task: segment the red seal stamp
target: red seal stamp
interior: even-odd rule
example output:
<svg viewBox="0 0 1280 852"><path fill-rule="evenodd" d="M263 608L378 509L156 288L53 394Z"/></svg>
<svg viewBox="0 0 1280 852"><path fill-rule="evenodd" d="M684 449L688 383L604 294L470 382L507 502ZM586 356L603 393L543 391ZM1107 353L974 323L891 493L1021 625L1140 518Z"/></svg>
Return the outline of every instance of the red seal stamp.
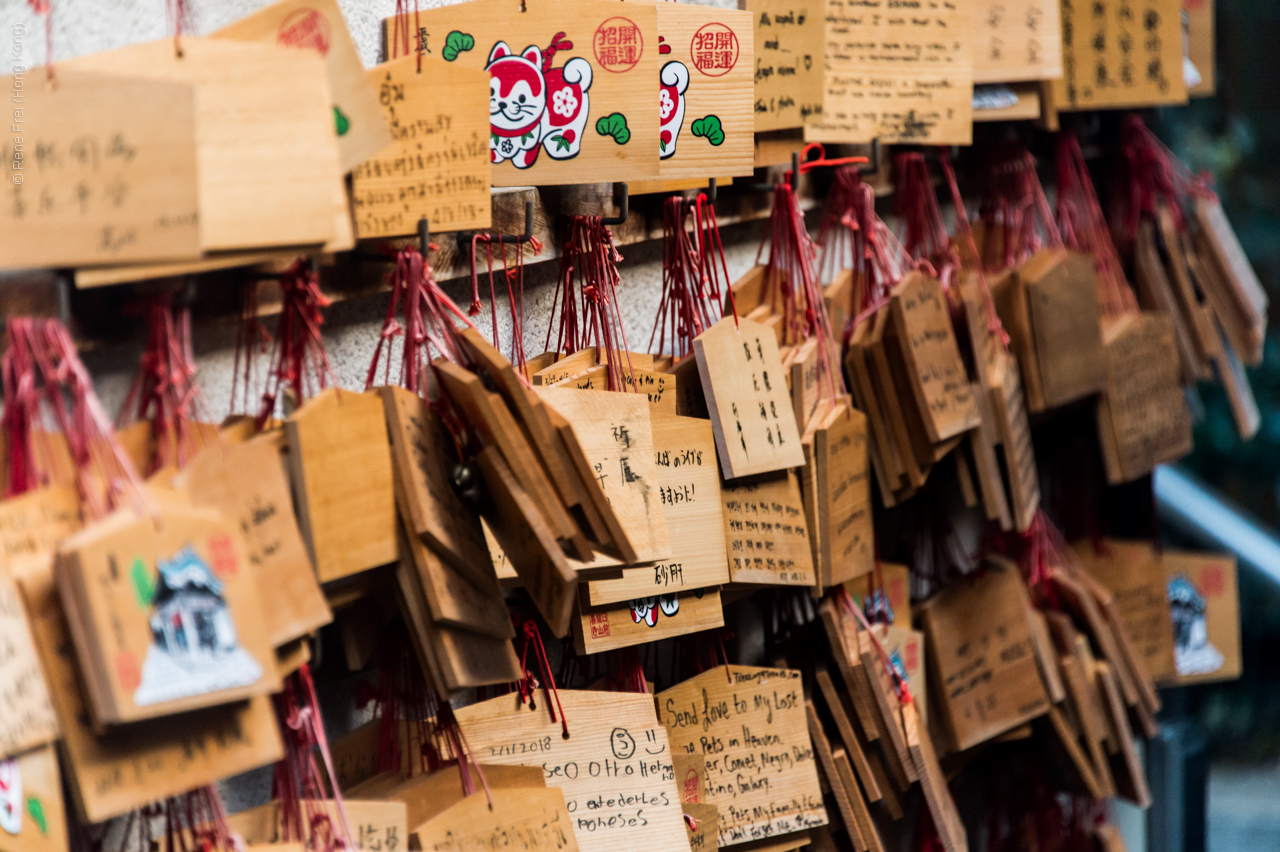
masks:
<svg viewBox="0 0 1280 852"><path fill-rule="evenodd" d="M278 29L277 44L288 47L314 49L324 56L328 53L331 43L331 29L328 21L321 13L314 9L305 7L296 10L286 17Z"/></svg>
<svg viewBox="0 0 1280 852"><path fill-rule="evenodd" d="M624 73L635 67L641 59L644 46L641 30L633 21L624 17L612 17L603 22L597 29L593 38L593 48L595 57L602 68L615 73Z"/></svg>
<svg viewBox="0 0 1280 852"><path fill-rule="evenodd" d="M718 77L727 74L737 63L739 55L739 44L736 34L725 24L714 22L702 26L693 36L690 51L695 68L705 76Z"/></svg>

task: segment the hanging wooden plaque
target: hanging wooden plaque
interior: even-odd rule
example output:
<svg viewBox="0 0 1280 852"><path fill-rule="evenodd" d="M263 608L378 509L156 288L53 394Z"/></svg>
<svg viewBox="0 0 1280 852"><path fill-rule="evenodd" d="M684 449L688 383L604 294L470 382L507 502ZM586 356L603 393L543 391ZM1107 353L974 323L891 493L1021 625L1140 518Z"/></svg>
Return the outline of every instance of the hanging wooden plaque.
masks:
<svg viewBox="0 0 1280 852"><path fill-rule="evenodd" d="M428 56L489 72L489 147L494 186L537 185L618 181L659 177L659 117L656 109L649 109L661 66L656 11L651 5L637 4L624 8L602 0L475 0L427 10L383 20L384 55L394 60L421 48Z"/></svg>
<svg viewBox="0 0 1280 852"><path fill-rule="evenodd" d="M59 64L59 69L80 70L156 80L190 83L197 90L195 118L199 193L200 242L204 251L321 244L335 238L340 219L349 223L325 68L318 55L271 45L184 36L181 57L176 56L172 39L163 39L81 57Z"/></svg>
<svg viewBox="0 0 1280 852"><path fill-rule="evenodd" d="M199 258L202 246L198 190L196 96L193 87L185 82L120 78L70 69L60 63L56 86L47 83L42 72L2 78L0 85L11 94L10 130L0 144L0 177L6 190L0 218L5 237L0 247L0 268L51 267Z"/></svg>
<svg viewBox="0 0 1280 852"><path fill-rule="evenodd" d="M175 479L175 485L189 494L194 505L211 507L238 525L244 534L248 560L257 571L268 638L274 648L313 632L333 618L319 585L294 515L289 483L280 454L284 443L284 434L277 430L240 443L217 443L200 452ZM251 478L244 475L246 470L255 472Z"/></svg>
<svg viewBox="0 0 1280 852"><path fill-rule="evenodd" d="M300 525L320 582L324 583L396 561L396 514L391 456L382 401L373 393L359 394L335 388L323 391L296 410L285 425L290 448L288 456Z"/></svg>
<svg viewBox="0 0 1280 852"><path fill-rule="evenodd" d="M91 729L89 703L81 687L68 623L61 606L51 570L29 572L20 582L62 730L71 788L79 810L88 822L100 822L168 796L175 795L281 759L283 750L270 698L262 696L237 704L155 719L142 726L131 726L100 735Z"/></svg>
<svg viewBox="0 0 1280 852"><path fill-rule="evenodd" d="M0 568L0 759L49 743L59 735L59 726L49 695L49 690L33 639L30 624L15 580Z"/></svg>
<svg viewBox="0 0 1280 852"><path fill-rule="evenodd" d="M969 145L972 137L973 17L970 5L947 3L931 4L927 14L900 13L886 3L867 4L861 0L828 0L826 12L825 73L826 88L822 121L805 127L805 141L867 143L876 139L889 143Z"/></svg>
<svg viewBox="0 0 1280 852"><path fill-rule="evenodd" d="M975 84L988 83L1058 79L1063 73L1062 11L1058 0L1014 0L1007 2L981 0L973 5L974 25L974 80Z"/></svg>
<svg viewBox="0 0 1280 852"><path fill-rule="evenodd" d="M818 782L816 757L810 737L799 670L720 665L657 695L658 709L673 749L706 756L708 777L707 802L721 808L719 846L727 846L792 833L828 823Z"/></svg>
<svg viewBox="0 0 1280 852"><path fill-rule="evenodd" d="M575 639L578 653L591 654L658 641L662 639L715 629L724 625L723 609L719 589L698 589L663 594L600 606L582 604L575 623Z"/></svg>
<svg viewBox="0 0 1280 852"><path fill-rule="evenodd" d="M1240 607L1238 593L1236 563L1233 556L1175 551L1164 551L1162 560L1168 583L1168 599L1173 625L1176 684L1181 685L1237 679L1241 672L1240 627Z"/></svg>
<svg viewBox="0 0 1280 852"><path fill-rule="evenodd" d="M150 516L124 509L65 539L59 547L55 568L61 600L68 614L80 667L91 699L94 719L101 725L133 722L226 703L279 690L279 680L260 602L258 572L245 556L246 549L239 531L214 510L189 508L176 501L154 505Z"/></svg>
<svg viewBox="0 0 1280 852"><path fill-rule="evenodd" d="M350 828L357 849L366 852L391 852L408 848L409 834L405 804L398 801L379 801L344 797L341 802L342 814L339 814L339 804L333 799L308 799L301 802L303 813L327 816L333 826L337 824L339 819L345 819ZM265 847L274 848L280 844L284 835L282 807L279 799L229 816L229 826L239 834L247 844L260 844Z"/></svg>
<svg viewBox="0 0 1280 852"><path fill-rule="evenodd" d="M419 848L428 852L478 852L511 846L521 849L575 852L579 849L573 830L574 817L566 809L564 790L554 787L524 787L479 790L423 824L410 827Z"/></svg>
<svg viewBox="0 0 1280 852"><path fill-rule="evenodd" d="M655 718L653 698L650 694L560 690L557 696L539 693L535 710L512 694L458 709L455 713L470 745L480 762L541 767L548 786L562 789L578 847L584 852L613 852L621 846L640 847L657 852L687 852L688 847L666 728ZM548 713L548 703L557 708L556 720L563 713L571 736L563 738L561 725Z"/></svg>
<svg viewBox="0 0 1280 852"><path fill-rule="evenodd" d="M1059 111L1144 107L1188 102L1182 62L1182 0L1095 0L1086 4L1069 3L1062 6L1063 76L1053 82L1053 99Z"/></svg>
<svg viewBox="0 0 1280 852"><path fill-rule="evenodd" d="M873 538L867 440L867 418L860 412L845 404L835 408L813 435L812 469L815 482L816 548L818 571L823 588L842 583L872 571L874 567Z"/></svg>
<svg viewBox="0 0 1280 852"><path fill-rule="evenodd" d="M342 171L348 172L386 146L392 140L387 125L380 114L375 86L371 85L344 19L337 0L280 0L259 11L240 19L212 34L214 38L261 42L317 52L324 60L332 103L333 130L336 135Z"/></svg>
<svg viewBox="0 0 1280 852"><path fill-rule="evenodd" d="M721 483L730 579L734 582L776 585L814 585L817 579L799 476L795 470Z"/></svg>
<svg viewBox="0 0 1280 852"><path fill-rule="evenodd" d="M842 583L858 606L863 607L864 612L869 611L867 597L875 592L883 596L887 609L888 624L910 624L911 603L910 596L910 570L907 565L885 562L880 562L877 570ZM870 608L875 608L878 604L873 604Z"/></svg>
<svg viewBox="0 0 1280 852"><path fill-rule="evenodd" d="M804 457L775 334L766 325L730 316L721 320L693 340L698 369L715 433L716 443L724 477L728 479L803 466Z"/></svg>
<svg viewBox="0 0 1280 852"><path fill-rule="evenodd" d="M58 543L80 526L80 503L75 487L70 485L57 485L34 490L26 494L0 501L0 564L5 572L14 577L20 576L30 564L47 564Z"/></svg>
<svg viewBox="0 0 1280 852"><path fill-rule="evenodd" d="M1112 594L1122 623L1146 673L1158 683L1169 682L1175 675L1173 631L1167 589L1167 580L1162 562L1149 543L1107 539L1099 550L1089 541L1077 543L1075 551L1083 567Z"/></svg>
<svg viewBox="0 0 1280 852"><path fill-rule="evenodd" d="M483 71L428 57L407 56L374 67L366 73L377 93L385 121L394 139L352 170L352 194L357 238L361 239L416 234L419 219L426 216L434 230L486 229L491 225L490 172L486 122L482 106L490 78ZM438 97L444 91L451 93L448 99Z"/></svg>
<svg viewBox="0 0 1280 852"><path fill-rule="evenodd" d="M755 63L754 108L756 132L799 127L822 116L825 91L823 49L825 34L825 4L801 0L747 0L745 8L752 14L755 40Z"/></svg>
<svg viewBox="0 0 1280 852"><path fill-rule="evenodd" d="M712 427L709 421L660 413L650 408L654 449L654 474L672 556L651 565L625 569L622 579L593 581L588 584L589 603L594 606L687 591L726 583L729 579L725 538L706 534L724 526L721 486Z"/></svg>
<svg viewBox="0 0 1280 852"><path fill-rule="evenodd" d="M47 745L0 761L0 852L66 852L69 848L69 834L57 753L54 745Z"/></svg>

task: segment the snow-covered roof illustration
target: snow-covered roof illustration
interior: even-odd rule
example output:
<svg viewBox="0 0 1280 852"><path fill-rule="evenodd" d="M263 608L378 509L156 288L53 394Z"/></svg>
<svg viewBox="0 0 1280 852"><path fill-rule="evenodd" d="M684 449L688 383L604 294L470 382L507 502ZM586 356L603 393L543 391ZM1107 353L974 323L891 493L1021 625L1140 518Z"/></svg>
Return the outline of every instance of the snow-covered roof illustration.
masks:
<svg viewBox="0 0 1280 852"><path fill-rule="evenodd" d="M157 561L160 579L155 598L155 603L161 603L179 590L202 591L221 597L224 585L214 575L206 563L194 550L191 546L187 545L170 559Z"/></svg>
<svg viewBox="0 0 1280 852"><path fill-rule="evenodd" d="M1169 581L1168 590L1168 600L1172 604L1190 607L1199 612L1203 612L1205 607L1204 598L1195 586L1185 575L1179 574Z"/></svg>

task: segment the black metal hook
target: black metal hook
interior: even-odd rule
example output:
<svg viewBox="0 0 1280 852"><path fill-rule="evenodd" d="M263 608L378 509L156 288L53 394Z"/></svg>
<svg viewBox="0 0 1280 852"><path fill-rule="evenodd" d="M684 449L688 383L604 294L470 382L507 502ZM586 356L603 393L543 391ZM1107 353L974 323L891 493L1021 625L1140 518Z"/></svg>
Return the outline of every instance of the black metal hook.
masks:
<svg viewBox="0 0 1280 852"><path fill-rule="evenodd" d="M798 192L800 171L800 156L799 152L793 151L791 155L790 182L793 193ZM754 183L747 186L749 190L761 192L769 191L773 191L776 185L772 183Z"/></svg>
<svg viewBox="0 0 1280 852"><path fill-rule="evenodd" d="M627 221L629 214L629 188L627 183L624 182L620 184L621 188L621 198L618 203L620 208L620 214L615 217L602 217L602 225L621 225ZM616 198L617 185L615 185L615 196Z"/></svg>
<svg viewBox="0 0 1280 852"><path fill-rule="evenodd" d="M717 201L718 193L717 178L713 177L709 178L707 191L704 194L709 203L713 204Z"/></svg>
<svg viewBox="0 0 1280 852"><path fill-rule="evenodd" d="M533 240L533 220L535 203L528 199L525 203L525 221L523 233L519 234L487 235L490 243L523 245ZM468 246L476 236L485 236L484 232L478 231L462 231L457 234L457 241L460 251Z"/></svg>
<svg viewBox="0 0 1280 852"><path fill-rule="evenodd" d="M880 139L877 137L871 141L871 154L867 169L868 173L879 173L881 166L881 146Z"/></svg>
<svg viewBox="0 0 1280 852"><path fill-rule="evenodd" d="M353 260L360 262L371 262L394 263L396 259L394 253L389 254L381 252L354 251L350 253ZM430 249L430 230L428 217L420 217L417 227L417 235L419 243L419 250L424 258L428 256Z"/></svg>

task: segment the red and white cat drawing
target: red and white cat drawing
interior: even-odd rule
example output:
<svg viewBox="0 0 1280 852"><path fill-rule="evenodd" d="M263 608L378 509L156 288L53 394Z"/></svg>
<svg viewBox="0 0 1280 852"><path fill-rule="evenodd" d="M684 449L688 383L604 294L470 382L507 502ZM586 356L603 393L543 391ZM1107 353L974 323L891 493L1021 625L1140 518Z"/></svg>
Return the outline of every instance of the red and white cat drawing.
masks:
<svg viewBox="0 0 1280 852"><path fill-rule="evenodd" d="M690 77L687 67L681 62L673 60L666 63L662 68L660 74L660 159L666 159L674 155L678 138L685 114L685 94L689 85Z"/></svg>
<svg viewBox="0 0 1280 852"><path fill-rule="evenodd" d="M500 163L509 160L519 169L531 168L537 160L540 146L546 149L548 156L558 160L572 159L579 153L589 110L589 92L594 71L586 59L576 56L559 68L551 68L555 52L572 49L572 42L563 40L564 32L556 34L547 50L531 45L516 55L505 42L498 41L491 50L486 68L490 73L491 162Z"/></svg>

